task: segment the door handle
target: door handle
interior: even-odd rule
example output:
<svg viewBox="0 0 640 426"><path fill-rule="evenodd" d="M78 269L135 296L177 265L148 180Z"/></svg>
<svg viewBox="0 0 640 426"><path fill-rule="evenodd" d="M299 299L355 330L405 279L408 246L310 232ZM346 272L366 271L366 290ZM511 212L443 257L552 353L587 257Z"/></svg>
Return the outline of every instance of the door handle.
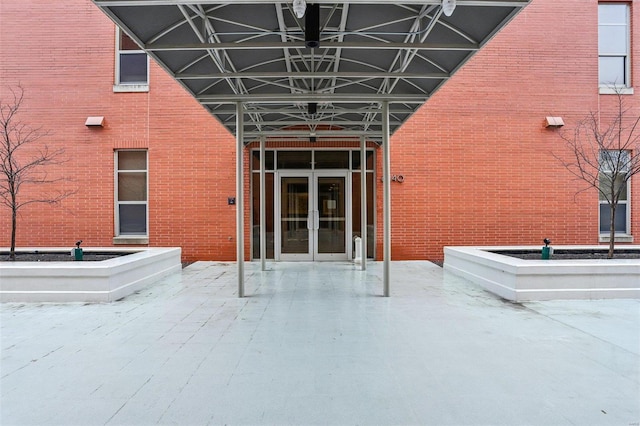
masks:
<svg viewBox="0 0 640 426"><path fill-rule="evenodd" d="M307 221L307 229L309 230L313 230L314 228L313 222L314 220L313 210L309 210L308 212Z"/></svg>
<svg viewBox="0 0 640 426"><path fill-rule="evenodd" d="M319 212L320 211L316 210L314 212L314 229L317 230L319 229Z"/></svg>

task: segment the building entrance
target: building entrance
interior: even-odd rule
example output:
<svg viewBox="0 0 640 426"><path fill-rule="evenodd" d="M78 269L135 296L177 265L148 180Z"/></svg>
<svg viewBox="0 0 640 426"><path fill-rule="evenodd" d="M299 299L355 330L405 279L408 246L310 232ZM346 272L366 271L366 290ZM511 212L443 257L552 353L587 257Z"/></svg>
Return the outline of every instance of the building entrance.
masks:
<svg viewBox="0 0 640 426"><path fill-rule="evenodd" d="M348 237L351 233L351 195L348 171L324 171L320 172L296 171L276 172L276 195L279 199L275 204L278 223L276 230L276 260L345 260L350 258L351 247L348 243Z"/></svg>
<svg viewBox="0 0 640 426"><path fill-rule="evenodd" d="M355 149L316 148L312 150L268 149L265 153L265 227L266 259L287 261L342 260L352 259L355 251L353 239L361 235L361 164L360 151ZM375 257L375 171L374 150L369 149L365 155L367 187L366 193L367 219L367 257ZM252 194L252 259L260 259L260 152L254 149L251 154Z"/></svg>

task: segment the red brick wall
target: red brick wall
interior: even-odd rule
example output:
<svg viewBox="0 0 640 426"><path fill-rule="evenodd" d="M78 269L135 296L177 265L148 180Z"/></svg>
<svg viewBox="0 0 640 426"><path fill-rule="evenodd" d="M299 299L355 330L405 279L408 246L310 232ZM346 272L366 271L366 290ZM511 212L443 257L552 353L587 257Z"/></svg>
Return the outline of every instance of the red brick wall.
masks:
<svg viewBox="0 0 640 426"><path fill-rule="evenodd" d="M609 113L614 96L598 94L597 1L575 0L535 0L448 82L393 136L391 147L392 173L403 174L406 182L392 185L392 258L397 259L442 259L444 245L542 244L542 238L549 237L556 244L598 244L598 196L594 190L577 194L584 184L576 181L551 154L565 155L558 130L546 129L543 124L545 116L561 116L566 124L564 130L568 131L591 111L599 111L603 118ZM633 181L633 233L638 236L640 207L640 175ZM639 110L638 95L624 97L637 115ZM640 64L637 43L632 55L634 75ZM633 8L633 14L637 18L640 8Z"/></svg>
<svg viewBox="0 0 640 426"><path fill-rule="evenodd" d="M51 147L64 147L69 161L62 169L50 168L50 172L73 176L78 193L56 207L37 203L23 208L18 223L18 246L72 246L77 239L83 239L85 246L111 246L114 233L114 150L122 148L147 148L149 152L149 246L181 246L186 260L204 259L235 260L235 207L227 205L227 197L235 194L235 139L159 67L152 63L150 67L150 91L146 93L113 93L115 32L113 23L88 0L71 0L63 2L22 1L2 2L0 67L3 99L8 85L22 84L26 95L21 121L53 131L47 142ZM0 246L9 246L9 210L2 207L0 217ZM87 116L105 116L105 126L101 129L88 129L84 124Z"/></svg>
<svg viewBox="0 0 640 426"><path fill-rule="evenodd" d="M576 194L581 187L551 154L564 155L557 130L543 128L544 116L563 116L566 130L591 111L610 115L613 96L597 94L597 0L535 0L448 82L393 136L391 173L404 175L404 183L392 182L393 259L441 259L444 245L541 244L544 237L550 237L555 244L598 243L598 198L594 191ZM235 139L160 68L151 63L149 93L113 93L115 26L88 0L53 2L18 0L2 3L0 34L0 96L5 98L7 85L21 84L27 92L21 120L53 131L47 142L51 147L64 147L70 162L49 172L74 177L79 192L58 206L34 205L24 208L19 219L18 246L71 246L79 238L88 246L111 246L114 234L114 149L146 147L149 151L149 246L181 246L185 260L235 260L235 207L227 205L227 197L235 195ZM245 155L245 257L249 259L250 189L248 159ZM640 177L632 185L633 234L640 237ZM377 187L377 255L382 257L382 186ZM9 209L0 208L0 246L9 246ZM88 116L105 116L105 128L92 130L83 125ZM636 84L640 43L635 42L632 54L634 78ZM636 112L640 109L639 95L625 97ZM640 8L633 7L633 28L638 28ZM378 151L377 177L380 183L382 158Z"/></svg>

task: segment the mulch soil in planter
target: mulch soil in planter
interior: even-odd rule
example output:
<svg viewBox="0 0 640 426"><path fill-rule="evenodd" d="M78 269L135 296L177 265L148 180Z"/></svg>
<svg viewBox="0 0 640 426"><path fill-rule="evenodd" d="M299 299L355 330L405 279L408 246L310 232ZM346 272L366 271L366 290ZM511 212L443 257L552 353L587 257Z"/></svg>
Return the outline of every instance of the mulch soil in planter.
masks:
<svg viewBox="0 0 640 426"><path fill-rule="evenodd" d="M608 249L602 250L560 250L554 250L550 260L572 260L583 259L587 260L600 259L607 260ZM501 251L490 251L494 253L527 260L541 259L541 251L521 250L505 250ZM613 259L640 259L640 250L634 250L616 249L614 255Z"/></svg>
<svg viewBox="0 0 640 426"><path fill-rule="evenodd" d="M49 252L16 252L16 256L15 261L44 262L58 262L75 261L74 257L70 255L70 251L57 253ZM83 257L83 261L101 261L127 255L132 253L99 252L98 252L84 252ZM0 252L0 262L10 262L9 253L7 252Z"/></svg>

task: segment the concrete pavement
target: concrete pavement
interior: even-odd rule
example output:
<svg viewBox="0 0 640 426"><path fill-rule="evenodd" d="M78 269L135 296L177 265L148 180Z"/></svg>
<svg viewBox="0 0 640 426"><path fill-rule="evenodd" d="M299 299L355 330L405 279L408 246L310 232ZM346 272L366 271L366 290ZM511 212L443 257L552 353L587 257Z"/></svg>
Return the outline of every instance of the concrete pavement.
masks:
<svg viewBox="0 0 640 426"><path fill-rule="evenodd" d="M0 424L5 425L216 425L220 424L435 425L638 425L640 421L640 300L562 301L515 304L503 301L429 262L392 262L391 298L382 298L382 263L371 262L366 273L349 263L271 263L267 272L260 272L258 263L246 263L246 298L238 300L235 263L199 262L123 300L109 304L0 304Z"/></svg>

